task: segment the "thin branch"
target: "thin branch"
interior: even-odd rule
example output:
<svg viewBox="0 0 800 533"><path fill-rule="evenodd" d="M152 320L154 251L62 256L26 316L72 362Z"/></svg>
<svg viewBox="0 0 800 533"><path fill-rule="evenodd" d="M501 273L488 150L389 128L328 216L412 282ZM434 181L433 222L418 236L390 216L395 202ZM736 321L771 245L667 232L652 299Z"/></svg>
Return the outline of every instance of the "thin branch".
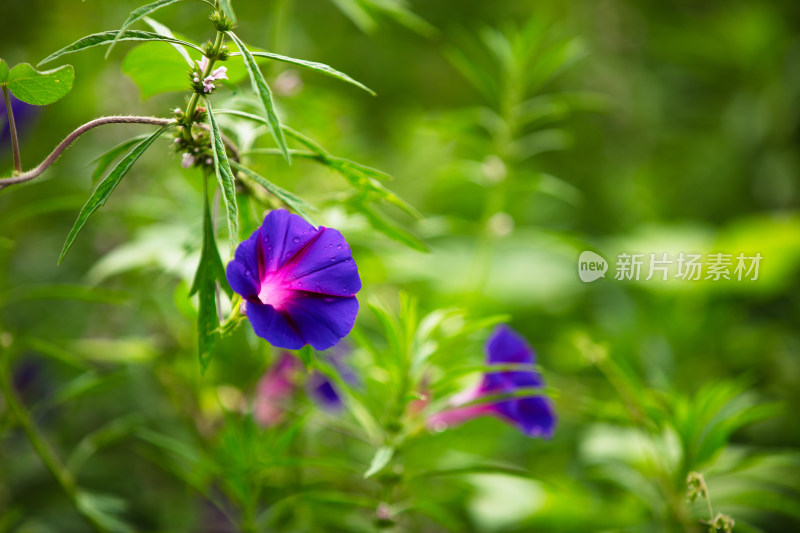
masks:
<svg viewBox="0 0 800 533"><path fill-rule="evenodd" d="M35 179L51 166L67 147L79 137L88 131L98 126L115 123L128 124L147 124L163 126L177 122L173 119L169 119L153 117L131 116L109 116L95 119L79 127L67 136L47 157L43 162L36 167L28 171L12 177L0 179L0 190L10 185L25 182Z"/></svg>

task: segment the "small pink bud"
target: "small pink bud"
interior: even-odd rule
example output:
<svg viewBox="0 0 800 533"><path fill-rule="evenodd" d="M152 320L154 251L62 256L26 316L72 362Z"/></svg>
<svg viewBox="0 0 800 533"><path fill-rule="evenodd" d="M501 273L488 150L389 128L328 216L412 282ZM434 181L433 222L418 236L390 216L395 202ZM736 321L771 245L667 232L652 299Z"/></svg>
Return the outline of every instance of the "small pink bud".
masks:
<svg viewBox="0 0 800 533"><path fill-rule="evenodd" d="M183 153L182 157L181 166L184 168L190 168L194 162L195 160L193 156L189 153Z"/></svg>

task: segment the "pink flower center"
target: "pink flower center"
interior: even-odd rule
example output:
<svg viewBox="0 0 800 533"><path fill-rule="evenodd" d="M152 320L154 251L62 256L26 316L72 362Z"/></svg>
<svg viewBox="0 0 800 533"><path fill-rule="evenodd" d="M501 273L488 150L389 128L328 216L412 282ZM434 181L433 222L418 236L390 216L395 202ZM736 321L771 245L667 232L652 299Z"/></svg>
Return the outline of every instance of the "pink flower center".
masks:
<svg viewBox="0 0 800 533"><path fill-rule="evenodd" d="M263 304L271 306L277 310L282 309L291 296L293 291L284 287L282 283L282 278L274 275L269 275L261 281L261 285L258 297Z"/></svg>

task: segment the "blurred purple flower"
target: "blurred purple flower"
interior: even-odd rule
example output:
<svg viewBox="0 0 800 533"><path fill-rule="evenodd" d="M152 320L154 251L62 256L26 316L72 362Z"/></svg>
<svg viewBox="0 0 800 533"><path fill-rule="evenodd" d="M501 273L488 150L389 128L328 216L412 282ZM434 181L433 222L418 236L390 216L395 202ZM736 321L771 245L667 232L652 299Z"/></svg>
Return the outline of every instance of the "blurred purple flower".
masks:
<svg viewBox="0 0 800 533"><path fill-rule="evenodd" d="M253 414L256 421L261 426L268 427L278 424L283 420L286 409L299 387L303 366L300 360L288 352L283 352L278 360L264 375L258 382ZM306 384L307 393L318 405L327 410L338 410L344 405L337 387L330 378L317 371L313 371L308 377ZM346 354L334 352L329 354L320 354L321 357L327 357L345 381L352 383L358 382L351 369L345 365L341 359Z"/></svg>
<svg viewBox="0 0 800 533"><path fill-rule="evenodd" d="M38 113L37 106L23 102L12 95L9 95L16 126L20 136L34 120ZM10 146L10 137L7 111L4 102L0 98L0 149L4 150L6 146Z"/></svg>
<svg viewBox="0 0 800 533"><path fill-rule="evenodd" d="M237 248L234 259L227 265L227 278L233 290L241 295L246 302L245 312L256 334L275 346L290 349L298 349L308 344L319 350L330 348L350 332L354 324L359 307L355 294L361 289L361 281L349 247L343 236L337 230L324 227L315 228L299 216L282 209L269 212L261 227Z"/></svg>
<svg viewBox="0 0 800 533"><path fill-rule="evenodd" d="M544 383L541 375L532 369L490 371L485 373L481 382L476 388L467 390L453 397L450 403L455 407L435 414L428 419L428 425L436 429L458 424L479 416L490 415L498 417L514 425L527 436L551 438L555 430L556 418L551 399L544 396L524 396L502 399L492 402L489 398L493 396L516 394L519 390L543 387ZM533 365L535 361L534 351L523 337L506 325L499 325L486 343L487 365ZM485 403L480 401L483 397L488 397Z"/></svg>

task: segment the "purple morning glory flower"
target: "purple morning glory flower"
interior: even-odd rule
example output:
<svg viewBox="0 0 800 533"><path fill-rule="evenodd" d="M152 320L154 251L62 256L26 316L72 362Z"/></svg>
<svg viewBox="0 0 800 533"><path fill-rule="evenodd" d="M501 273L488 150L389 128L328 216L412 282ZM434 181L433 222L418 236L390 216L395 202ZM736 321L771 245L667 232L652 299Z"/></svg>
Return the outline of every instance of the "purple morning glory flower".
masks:
<svg viewBox="0 0 800 533"><path fill-rule="evenodd" d="M315 228L301 217L282 209L270 212L259 229L237 247L234 259L227 265L227 278L233 290L241 295L246 303L245 312L257 335L265 339L275 346L290 349L298 349L308 344L321 351L333 346L352 330L359 307L355 294L361 289L361 281L349 247L343 236L337 230L324 227Z"/></svg>
<svg viewBox="0 0 800 533"><path fill-rule="evenodd" d="M456 395L451 401L453 408L435 414L428 419L428 424L436 429L454 425L479 416L490 415L498 417L514 425L527 436L549 438L553 435L556 423L556 418L551 399L544 396L521 396L484 403L480 402L481 398L515 393L517 390L543 387L544 383L541 375L533 369L488 371L478 386ZM534 351L522 336L506 325L500 325L494 330L485 347L488 365L533 365L535 361Z"/></svg>

